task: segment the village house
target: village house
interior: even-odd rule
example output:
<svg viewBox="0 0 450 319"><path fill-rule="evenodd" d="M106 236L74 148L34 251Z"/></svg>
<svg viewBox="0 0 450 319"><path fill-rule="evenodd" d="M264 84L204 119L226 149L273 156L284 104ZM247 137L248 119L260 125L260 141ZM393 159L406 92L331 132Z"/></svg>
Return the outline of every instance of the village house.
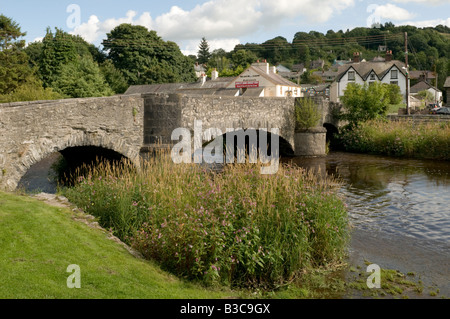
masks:
<svg viewBox="0 0 450 319"><path fill-rule="evenodd" d="M361 85L373 83L377 81L383 83L399 85L400 91L406 101L407 82L406 77L405 63L392 59L392 51L387 51L385 58L380 58L369 61L361 61L360 54L356 52L351 63L346 64L339 66L336 77L330 88L330 100L334 102L339 102L345 91L349 83L356 83Z"/></svg>
<svg viewBox="0 0 450 319"><path fill-rule="evenodd" d="M230 89L235 88L240 89L241 95L250 94L254 96L267 97L284 97L288 96L297 97L301 97L301 86L280 76L277 72L276 67L271 67L267 61L261 62L254 63L238 76L230 82L227 88Z"/></svg>
<svg viewBox="0 0 450 319"><path fill-rule="evenodd" d="M421 81L416 84L410 88L410 92L412 96L416 96L419 92L423 91L427 91L430 92L433 97L433 102L441 106L442 98L442 91L433 86L427 82L425 81Z"/></svg>
<svg viewBox="0 0 450 319"><path fill-rule="evenodd" d="M125 94L162 93L178 93L194 95L238 96L267 97L284 97L288 96L297 97L302 97L301 86L293 82L288 80L277 74L276 67L271 67L266 61L262 62L257 61L236 77L219 77L218 71L214 69L211 73L211 77L207 77L203 72L197 82L189 83L172 83L131 86Z"/></svg>

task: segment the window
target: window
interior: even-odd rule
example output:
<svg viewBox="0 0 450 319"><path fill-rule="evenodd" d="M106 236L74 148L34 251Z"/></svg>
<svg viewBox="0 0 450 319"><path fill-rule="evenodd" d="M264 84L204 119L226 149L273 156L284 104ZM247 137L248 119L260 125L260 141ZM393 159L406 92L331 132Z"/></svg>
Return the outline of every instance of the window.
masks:
<svg viewBox="0 0 450 319"><path fill-rule="evenodd" d="M355 72L353 71L349 71L348 74L348 80L350 81L354 81L355 79Z"/></svg>
<svg viewBox="0 0 450 319"><path fill-rule="evenodd" d="M390 84L393 84L398 85L398 81L390 81Z"/></svg>
<svg viewBox="0 0 450 319"><path fill-rule="evenodd" d="M398 70L391 70L391 79L398 79Z"/></svg>
<svg viewBox="0 0 450 319"><path fill-rule="evenodd" d="M375 81L375 74L372 73L370 76L370 81Z"/></svg>

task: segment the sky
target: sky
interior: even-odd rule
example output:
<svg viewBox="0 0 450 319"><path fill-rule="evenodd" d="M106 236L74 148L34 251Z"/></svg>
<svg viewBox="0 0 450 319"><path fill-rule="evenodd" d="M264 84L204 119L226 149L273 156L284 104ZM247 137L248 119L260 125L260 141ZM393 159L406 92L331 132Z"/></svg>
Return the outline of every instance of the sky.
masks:
<svg viewBox="0 0 450 319"><path fill-rule="evenodd" d="M230 52L237 44L254 43L262 43L281 35L291 43L296 32L318 31L324 33L330 30L337 31L369 26L375 23L391 22L397 25L413 25L419 27L435 26L441 24L450 27L450 0L258 0L163 0L127 0L123 1L111 0L20 0L10 1L0 0L0 13L15 20L27 34L25 38L27 42L39 41L45 34L47 27L62 29L72 34L80 35L87 41L100 47L108 32L121 23L128 23L144 26L151 30L155 30L163 40L176 42L184 54L196 54L202 37L206 38L212 50L221 48Z"/></svg>

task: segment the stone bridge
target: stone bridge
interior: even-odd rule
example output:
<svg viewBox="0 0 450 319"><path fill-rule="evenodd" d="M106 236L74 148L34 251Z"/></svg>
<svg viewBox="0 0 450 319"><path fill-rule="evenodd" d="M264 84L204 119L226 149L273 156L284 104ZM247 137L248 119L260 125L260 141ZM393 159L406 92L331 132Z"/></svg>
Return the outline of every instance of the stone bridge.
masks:
<svg viewBox="0 0 450 319"><path fill-rule="evenodd" d="M202 120L203 129L217 128L225 132L227 128L258 129L266 129L279 128L281 140L285 141L295 154L299 144L295 139L294 98L259 98L239 97L193 96L177 94L146 94L142 95L122 95L110 97L10 103L0 105L0 190L14 190L21 179L31 166L56 152L61 152L65 157L75 153L86 152L89 147L112 151L116 154L127 158L139 168L142 159L155 148L173 145L171 134L174 129L181 127L193 130L194 121ZM326 105L321 105L323 116L320 126L327 122L332 122Z"/></svg>

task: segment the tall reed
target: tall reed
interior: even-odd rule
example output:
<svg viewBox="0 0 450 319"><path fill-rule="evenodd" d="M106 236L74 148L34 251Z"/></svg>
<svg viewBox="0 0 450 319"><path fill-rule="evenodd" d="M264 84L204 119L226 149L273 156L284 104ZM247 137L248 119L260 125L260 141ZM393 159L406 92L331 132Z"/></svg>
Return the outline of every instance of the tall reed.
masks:
<svg viewBox="0 0 450 319"><path fill-rule="evenodd" d="M339 138L340 141L346 151L404 157L445 160L450 160L450 123L446 122L436 122L416 123L412 121L401 121L395 122L383 120L376 120L363 123L357 127L343 131Z"/></svg>
<svg viewBox="0 0 450 319"><path fill-rule="evenodd" d="M283 165L275 175L260 175L260 164L243 164L227 165L221 172L213 172L194 164L174 164L166 154L145 162L139 171L125 165L121 168L104 163L90 169L89 174L85 177L80 176L75 187L65 190L66 197L91 214L97 216L103 227L112 228L116 235L139 251L146 257L158 261L163 268L185 278L199 280L209 284L217 283L235 286L275 287L289 281L307 267L328 264L344 257L348 235L348 223L345 205L334 193L335 180L321 179L298 167Z"/></svg>

